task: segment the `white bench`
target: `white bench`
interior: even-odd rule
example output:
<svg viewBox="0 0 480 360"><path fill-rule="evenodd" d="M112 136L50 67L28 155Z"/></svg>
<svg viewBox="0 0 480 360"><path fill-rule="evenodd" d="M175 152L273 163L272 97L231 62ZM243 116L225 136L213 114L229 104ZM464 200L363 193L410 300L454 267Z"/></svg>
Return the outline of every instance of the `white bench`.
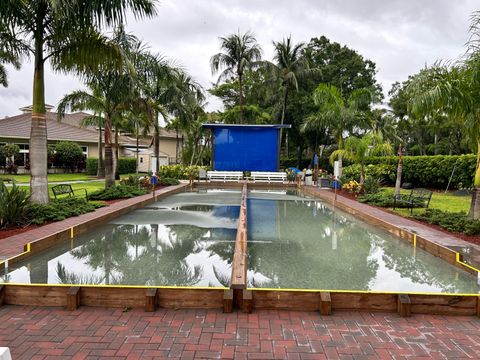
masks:
<svg viewBox="0 0 480 360"><path fill-rule="evenodd" d="M241 171L207 171L207 179L210 181L221 181L225 182L230 181L239 181L243 179L243 172Z"/></svg>
<svg viewBox="0 0 480 360"><path fill-rule="evenodd" d="M283 183L287 181L287 176L286 172L251 172L251 179L255 182L279 182Z"/></svg>

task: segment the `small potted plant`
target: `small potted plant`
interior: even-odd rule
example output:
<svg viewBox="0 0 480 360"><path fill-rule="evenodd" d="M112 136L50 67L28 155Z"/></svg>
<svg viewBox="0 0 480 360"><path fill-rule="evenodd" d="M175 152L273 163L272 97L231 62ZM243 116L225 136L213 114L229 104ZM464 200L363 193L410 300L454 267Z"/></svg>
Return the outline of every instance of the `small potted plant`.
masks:
<svg viewBox="0 0 480 360"><path fill-rule="evenodd" d="M288 183L293 183L295 180L296 175L294 170L292 169L287 169L285 170L286 174Z"/></svg>
<svg viewBox="0 0 480 360"><path fill-rule="evenodd" d="M327 171L322 169L319 169L319 187L324 188L329 188L330 186L330 179Z"/></svg>

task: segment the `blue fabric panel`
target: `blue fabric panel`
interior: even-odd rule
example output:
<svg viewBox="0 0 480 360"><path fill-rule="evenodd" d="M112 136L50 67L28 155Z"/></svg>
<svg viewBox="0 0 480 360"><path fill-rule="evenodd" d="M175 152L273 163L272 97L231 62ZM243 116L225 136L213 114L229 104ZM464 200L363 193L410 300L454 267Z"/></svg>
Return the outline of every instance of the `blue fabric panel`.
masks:
<svg viewBox="0 0 480 360"><path fill-rule="evenodd" d="M225 171L277 171L278 153L278 141L279 131L275 128L214 128L214 170Z"/></svg>

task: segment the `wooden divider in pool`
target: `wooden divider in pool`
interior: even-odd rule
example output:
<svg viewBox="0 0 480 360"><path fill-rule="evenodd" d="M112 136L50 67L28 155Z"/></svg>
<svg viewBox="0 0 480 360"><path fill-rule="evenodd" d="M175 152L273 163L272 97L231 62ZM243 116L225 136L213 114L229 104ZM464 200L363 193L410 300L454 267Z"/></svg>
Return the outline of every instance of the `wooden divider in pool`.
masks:
<svg viewBox="0 0 480 360"><path fill-rule="evenodd" d="M248 313L251 308L249 305L251 296L246 289L247 289L247 185L243 184L239 218L238 223L234 254L232 262L231 283L231 291L225 291L225 303L224 312L231 311L235 308L240 308ZM232 304L229 303L231 300Z"/></svg>
<svg viewBox="0 0 480 360"><path fill-rule="evenodd" d="M143 308L147 311L154 311L157 307L174 309L185 308L222 309L226 312L232 312L235 307L247 312L257 309L274 309L308 311L315 311L327 316L333 311L375 311L397 313L401 316L409 316L414 314L469 315L480 316L480 294L438 294L408 293L326 290L270 289L247 289L247 204L246 200L247 186L243 185L242 198L232 269L231 288L170 287L166 286L151 287L141 286L66 285L40 284L0 284L0 306L4 304L42 306L62 306L72 310L80 306L123 308Z"/></svg>

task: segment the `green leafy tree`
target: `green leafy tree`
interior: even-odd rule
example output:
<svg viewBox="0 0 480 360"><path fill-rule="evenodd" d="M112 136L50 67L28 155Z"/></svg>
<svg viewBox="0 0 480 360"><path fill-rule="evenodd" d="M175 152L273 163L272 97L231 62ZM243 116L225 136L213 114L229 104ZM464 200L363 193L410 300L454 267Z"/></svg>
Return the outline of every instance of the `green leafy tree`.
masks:
<svg viewBox="0 0 480 360"><path fill-rule="evenodd" d="M47 143L44 70L47 60L56 71L73 71L81 74L96 68L101 64L110 64L118 62L120 55L116 47L111 45L106 37L100 34L98 30L104 26L110 26L124 22L127 12L131 12L137 17L151 16L155 14L155 0L114 0L110 1L98 0L85 1L77 0L56 1L52 0L3 0L0 9L0 23L4 25L0 38L8 40L9 54L18 53L33 57L34 72L33 79L33 98L32 121L30 141L31 171L31 201L41 203L48 203L49 199L47 177Z"/></svg>
<svg viewBox="0 0 480 360"><path fill-rule="evenodd" d="M69 169L73 172L77 168L79 168L85 157L81 148L77 143L65 141L61 141L63 142L58 142L55 146L55 154L56 162L61 168Z"/></svg>
<svg viewBox="0 0 480 360"><path fill-rule="evenodd" d="M376 98L380 100L382 96L380 85L376 82L375 75L377 71L375 63L368 59L366 59L356 51L340 44L336 42L332 42L324 36L317 38L312 38L305 48L304 55L310 65L310 68L317 68L321 71L311 77L310 88L311 92L318 83L327 83L338 88L345 98L348 98L353 91L364 88L371 89Z"/></svg>
<svg viewBox="0 0 480 360"><path fill-rule="evenodd" d="M238 79L239 87L240 124L244 122L243 105L243 77L246 69L257 67L260 63L261 55L261 49L257 42L253 33L249 32L242 34L240 32L236 34L232 34L226 37L220 37L221 47L222 52L215 54L211 59L211 64L212 72L215 73L224 68L218 79L218 82L234 77Z"/></svg>
<svg viewBox="0 0 480 360"><path fill-rule="evenodd" d="M355 127L366 126L367 122L366 112L372 100L372 93L367 89L358 89L353 91L346 100L342 96L340 90L334 86L326 84L319 84L313 95L314 102L317 107L317 113L305 119L302 127L303 131L322 127L332 134L333 138L337 141L338 150L343 150L344 146L344 134L353 131ZM342 164L342 152L336 152L338 159Z"/></svg>

